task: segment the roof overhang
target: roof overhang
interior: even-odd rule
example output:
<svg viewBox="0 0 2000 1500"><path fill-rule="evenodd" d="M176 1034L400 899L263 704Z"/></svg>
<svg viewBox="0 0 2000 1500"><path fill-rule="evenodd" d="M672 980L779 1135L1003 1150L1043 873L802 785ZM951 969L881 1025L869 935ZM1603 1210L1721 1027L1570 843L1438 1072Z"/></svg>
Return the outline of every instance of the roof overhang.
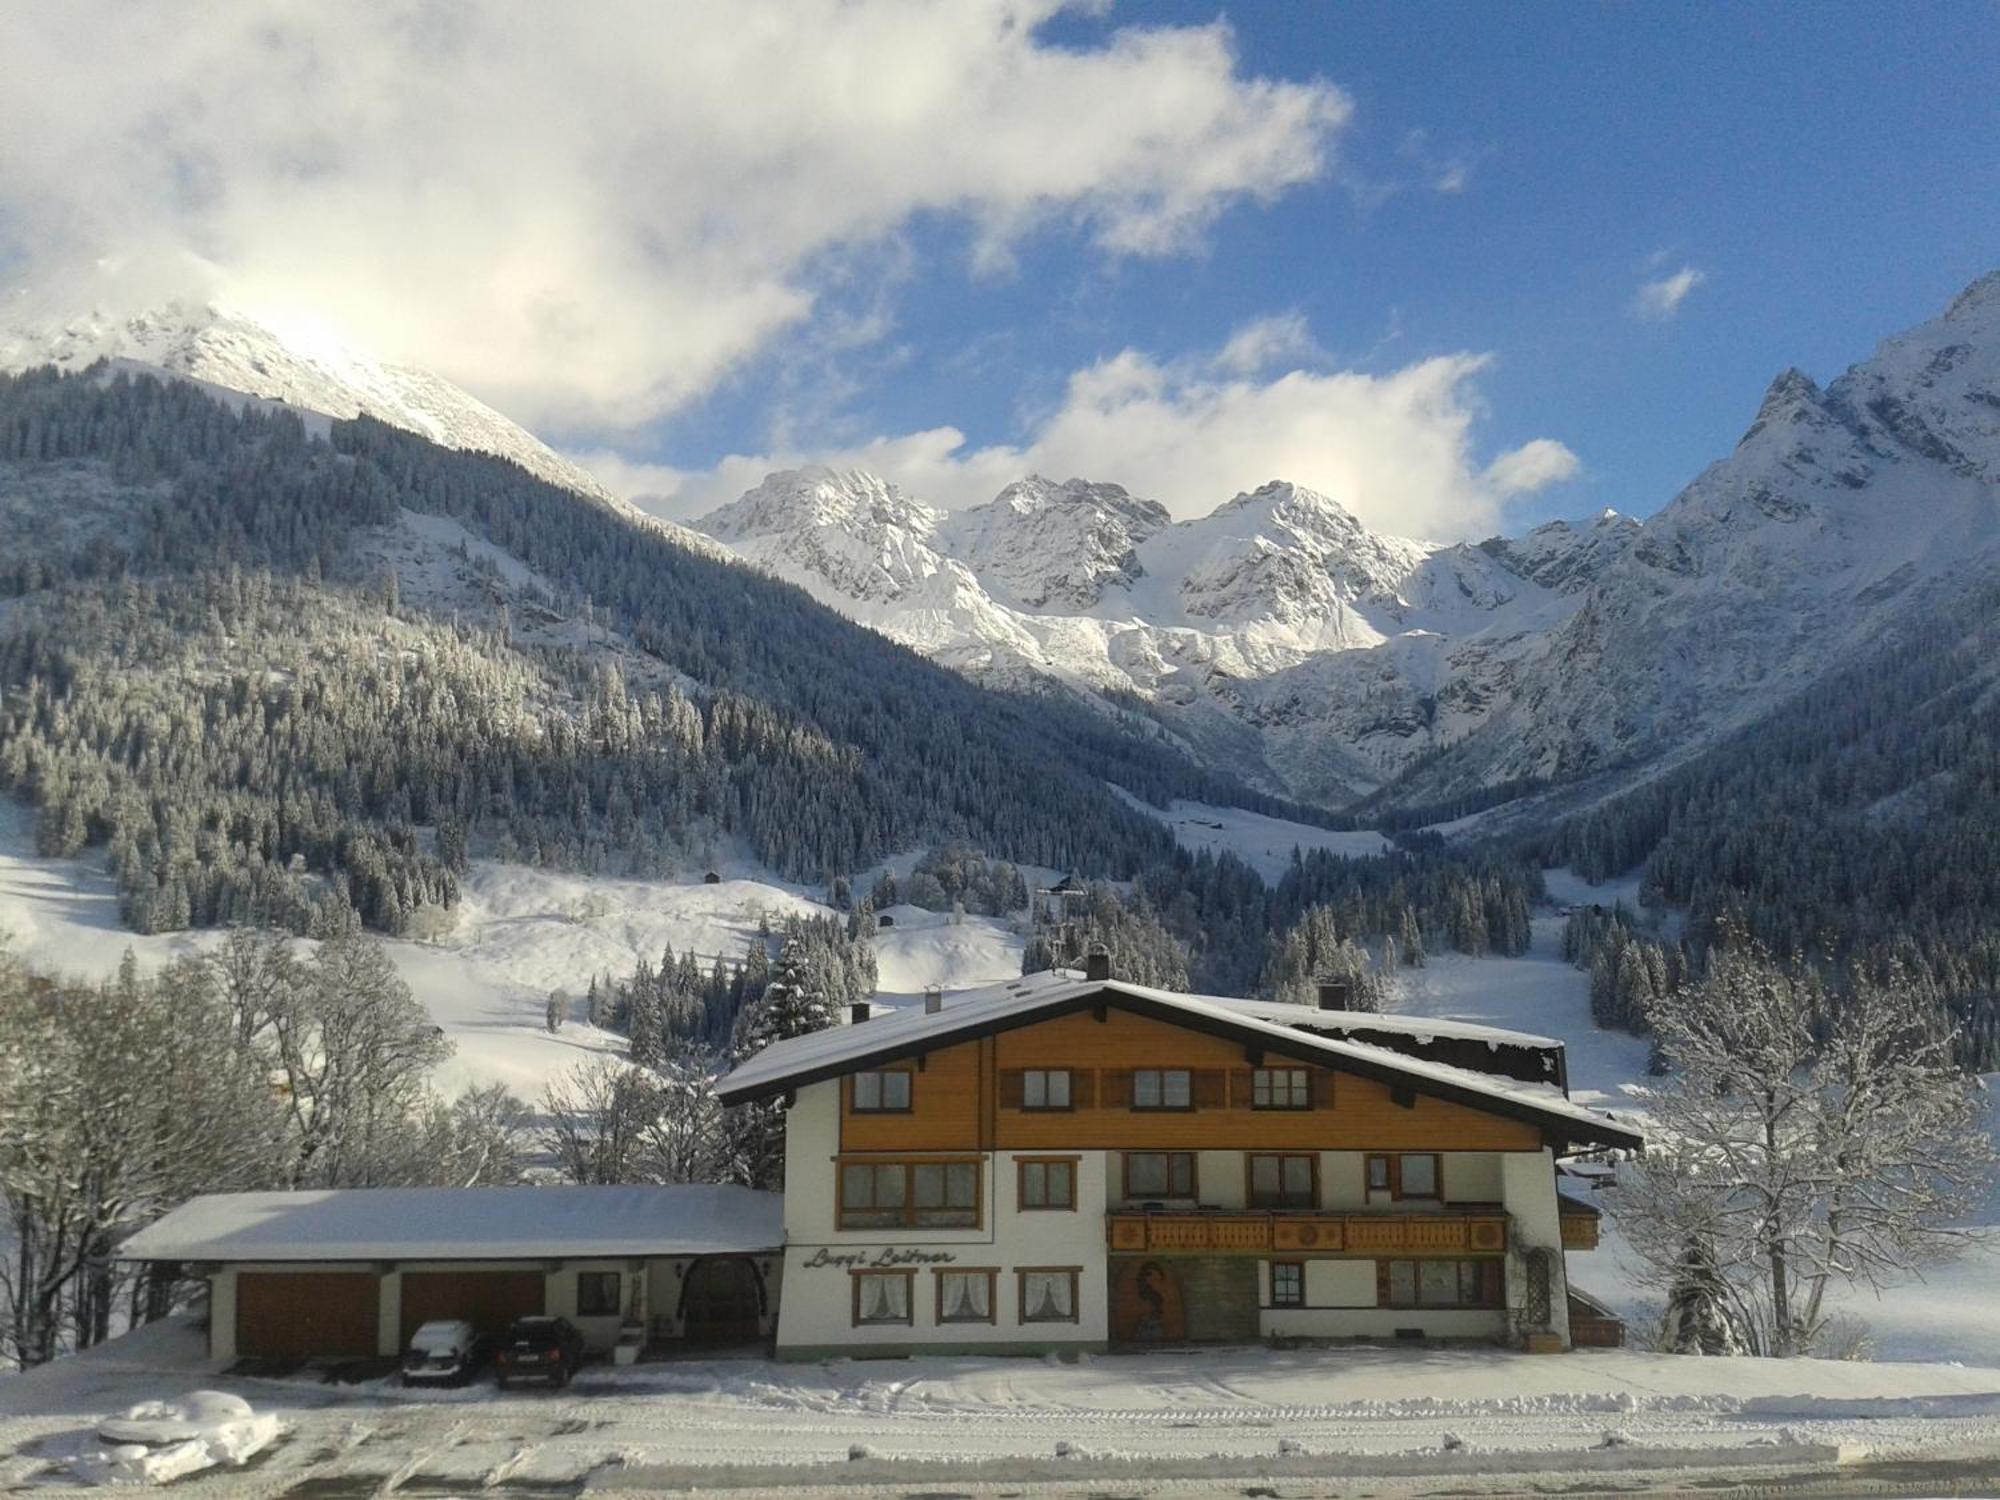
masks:
<svg viewBox="0 0 2000 1500"><path fill-rule="evenodd" d="M1336 1039L1246 1017L1242 1021L1210 1009L1183 1006L1115 985L1030 1001L1002 1012L969 1016L961 1027L946 1026L899 1038L895 1024L882 1024L882 1043L734 1087L726 1077L717 1088L722 1103L733 1105L788 1095L801 1088L885 1063L919 1057L964 1042L1020 1029L1077 1012L1115 1009L1192 1031L1240 1043L1246 1048L1308 1062L1540 1127L1553 1148L1600 1147L1643 1150L1644 1135L1592 1110L1588 1117L1436 1076L1432 1065L1405 1066L1387 1049Z"/></svg>

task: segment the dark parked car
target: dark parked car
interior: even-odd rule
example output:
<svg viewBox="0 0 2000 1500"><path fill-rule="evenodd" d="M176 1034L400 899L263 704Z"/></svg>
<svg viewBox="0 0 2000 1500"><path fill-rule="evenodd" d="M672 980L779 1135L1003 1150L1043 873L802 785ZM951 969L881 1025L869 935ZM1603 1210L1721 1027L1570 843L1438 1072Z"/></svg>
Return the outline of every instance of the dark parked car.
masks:
<svg viewBox="0 0 2000 1500"><path fill-rule="evenodd" d="M462 1384L482 1369L492 1353L492 1340L476 1331L471 1323L460 1320L436 1320L422 1324L414 1333L403 1360L402 1383L406 1386L422 1384Z"/></svg>
<svg viewBox="0 0 2000 1500"><path fill-rule="evenodd" d="M566 1386L584 1357L584 1338L572 1323L559 1316L532 1316L516 1319L496 1355L497 1381L503 1390L514 1379L546 1380L555 1387Z"/></svg>

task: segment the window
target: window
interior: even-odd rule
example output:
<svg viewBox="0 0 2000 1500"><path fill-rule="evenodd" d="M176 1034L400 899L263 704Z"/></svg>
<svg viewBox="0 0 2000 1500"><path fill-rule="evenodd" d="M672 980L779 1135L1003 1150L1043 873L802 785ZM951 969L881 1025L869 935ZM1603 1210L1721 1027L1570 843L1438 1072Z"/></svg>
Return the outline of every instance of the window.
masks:
<svg viewBox="0 0 2000 1500"><path fill-rule="evenodd" d="M1126 1199L1186 1199L1195 1197L1195 1158L1192 1152L1130 1152L1124 1156L1125 1194Z"/></svg>
<svg viewBox="0 0 2000 1500"><path fill-rule="evenodd" d="M851 1273L853 1288L853 1326L892 1324L911 1324L911 1289L914 1271L897 1271L860 1271Z"/></svg>
<svg viewBox="0 0 2000 1500"><path fill-rule="evenodd" d="M1135 1070L1132 1076L1132 1108L1136 1110L1187 1110L1192 1108L1192 1077L1189 1069L1150 1070Z"/></svg>
<svg viewBox="0 0 2000 1500"><path fill-rule="evenodd" d="M868 1071L855 1073L852 1083L852 1111L856 1113L882 1113L909 1112L911 1108L912 1074L906 1069L886 1071Z"/></svg>
<svg viewBox="0 0 2000 1500"><path fill-rule="evenodd" d="M1308 1070L1301 1068L1266 1069L1261 1067L1253 1072L1252 1106L1256 1109L1287 1110L1303 1110L1311 1108L1311 1079Z"/></svg>
<svg viewBox="0 0 2000 1500"><path fill-rule="evenodd" d="M979 1164L975 1161L920 1162L848 1162L840 1165L838 1223L841 1229L893 1227L961 1228L978 1226L980 1201Z"/></svg>
<svg viewBox="0 0 2000 1500"><path fill-rule="evenodd" d="M1273 1262L1270 1269L1271 1283L1271 1306L1276 1307L1304 1307L1304 1268L1301 1262Z"/></svg>
<svg viewBox="0 0 2000 1500"><path fill-rule="evenodd" d="M1078 1270L1074 1268L1039 1268L1018 1271L1020 1308L1019 1321L1025 1323L1078 1322L1077 1305Z"/></svg>
<svg viewBox="0 0 2000 1500"><path fill-rule="evenodd" d="M1441 1197L1439 1156L1435 1153L1406 1153L1397 1155L1373 1154L1366 1157L1367 1183L1369 1192L1388 1192L1394 1199L1435 1200Z"/></svg>
<svg viewBox="0 0 2000 1500"><path fill-rule="evenodd" d="M937 1308L936 1319L938 1324L994 1323L994 1270L990 1269L940 1271L935 1272Z"/></svg>
<svg viewBox="0 0 2000 1500"><path fill-rule="evenodd" d="M1497 1260L1396 1260L1378 1262L1378 1301L1386 1307L1495 1308L1503 1305L1502 1263Z"/></svg>
<svg viewBox="0 0 2000 1500"><path fill-rule="evenodd" d="M577 1273L576 1310L578 1316L617 1316L621 1311L621 1274L615 1271L588 1271Z"/></svg>
<svg viewBox="0 0 2000 1500"><path fill-rule="evenodd" d="M1023 1110L1065 1111L1072 1108L1072 1081L1070 1070L1029 1069L1023 1072Z"/></svg>
<svg viewBox="0 0 2000 1500"><path fill-rule="evenodd" d="M1074 1158L1032 1158L1019 1160L1018 1206L1022 1210L1073 1210L1075 1206L1075 1182L1076 1162Z"/></svg>
<svg viewBox="0 0 2000 1500"><path fill-rule="evenodd" d="M1397 1197L1402 1198L1434 1199L1439 1196L1438 1157L1434 1154L1406 1154L1401 1156Z"/></svg>
<svg viewBox="0 0 2000 1500"><path fill-rule="evenodd" d="M1254 1208L1308 1209L1317 1207L1317 1158L1311 1155L1252 1154L1249 1158L1250 1180L1250 1206Z"/></svg>

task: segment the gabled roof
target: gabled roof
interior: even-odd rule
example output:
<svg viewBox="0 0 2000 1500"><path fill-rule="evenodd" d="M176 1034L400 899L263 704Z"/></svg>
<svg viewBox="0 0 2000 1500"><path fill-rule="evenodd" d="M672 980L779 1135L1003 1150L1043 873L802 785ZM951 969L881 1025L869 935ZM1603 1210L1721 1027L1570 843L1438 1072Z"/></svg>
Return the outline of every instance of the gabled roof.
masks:
<svg viewBox="0 0 2000 1500"><path fill-rule="evenodd" d="M1039 1023L1063 1014L1106 1006L1240 1042L1250 1049L1304 1060L1483 1110L1529 1121L1565 1143L1642 1148L1643 1134L1605 1113L1574 1104L1553 1084L1527 1082L1415 1057L1383 1047L1300 1027L1300 1023L1326 1022L1334 1013L1285 1007L1299 1016L1294 1024L1279 1024L1265 1003L1183 994L1117 981L1089 981L1073 971L1056 970L1001 985L951 994L937 1012L909 1009L775 1043L724 1077L718 1091L725 1105L768 1098L867 1067L923 1054L954 1043ZM1493 1037L1499 1044L1553 1046L1550 1040L1495 1030ZM1467 1023L1412 1023L1412 1027L1447 1025L1469 1035L1484 1031Z"/></svg>
<svg viewBox="0 0 2000 1500"><path fill-rule="evenodd" d="M669 1255L773 1251L783 1246L782 1194L724 1185L348 1189L218 1194L195 1198L131 1236L118 1256L128 1261L347 1261Z"/></svg>

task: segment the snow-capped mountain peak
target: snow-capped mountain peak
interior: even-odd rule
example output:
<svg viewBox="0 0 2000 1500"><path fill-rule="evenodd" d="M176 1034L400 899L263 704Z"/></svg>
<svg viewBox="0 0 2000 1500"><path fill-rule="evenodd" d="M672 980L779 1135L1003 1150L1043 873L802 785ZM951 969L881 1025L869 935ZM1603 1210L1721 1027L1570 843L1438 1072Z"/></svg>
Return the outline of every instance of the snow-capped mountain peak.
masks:
<svg viewBox="0 0 2000 1500"><path fill-rule="evenodd" d="M375 360L317 327L287 329L218 300L171 300L134 314L99 311L0 331L0 369L18 370L46 364L77 371L101 359L158 371L341 420L365 414L449 448L484 452L512 461L538 477L653 525L658 525L517 424L448 381L425 370Z"/></svg>
<svg viewBox="0 0 2000 1500"><path fill-rule="evenodd" d="M1032 610L1055 604L1082 611L1100 603L1111 589L1129 589L1144 573L1137 547L1171 524L1169 513L1157 502L1133 496L1120 485L1073 478L1059 483L1035 475L1007 486L992 502L950 515L947 526L952 552L972 569L997 598Z"/></svg>

